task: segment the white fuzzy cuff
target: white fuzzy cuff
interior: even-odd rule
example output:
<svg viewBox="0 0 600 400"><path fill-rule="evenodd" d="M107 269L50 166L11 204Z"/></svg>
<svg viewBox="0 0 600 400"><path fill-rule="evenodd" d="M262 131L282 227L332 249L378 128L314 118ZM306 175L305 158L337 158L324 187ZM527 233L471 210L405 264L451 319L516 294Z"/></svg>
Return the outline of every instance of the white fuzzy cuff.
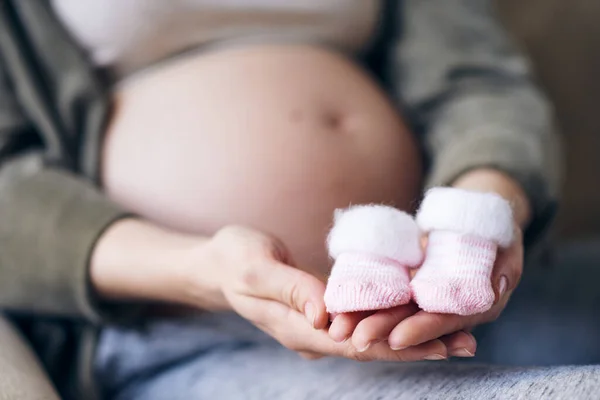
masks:
<svg viewBox="0 0 600 400"><path fill-rule="evenodd" d="M476 192L453 188L438 187L431 189L427 192L417 215L417 222L422 230L427 232L435 230L444 230L473 235L492 241L503 247L509 246L513 239L513 213L509 202L497 194Z"/></svg>
<svg viewBox="0 0 600 400"><path fill-rule="evenodd" d="M418 265L422 262L423 254L420 242L420 231L413 217L397 209L381 205L360 205L336 211L334 225L328 237L328 246L330 256L335 259L340 255L346 253L360 253L389 258L398 261L404 265L413 267Z"/></svg>

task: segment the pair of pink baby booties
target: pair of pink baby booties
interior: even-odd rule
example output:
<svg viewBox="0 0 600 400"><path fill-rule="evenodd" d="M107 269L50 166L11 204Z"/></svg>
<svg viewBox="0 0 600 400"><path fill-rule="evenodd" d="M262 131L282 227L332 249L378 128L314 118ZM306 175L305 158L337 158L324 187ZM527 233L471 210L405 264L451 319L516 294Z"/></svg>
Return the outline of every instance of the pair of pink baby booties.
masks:
<svg viewBox="0 0 600 400"><path fill-rule="evenodd" d="M490 310L495 298L491 278L498 248L509 246L513 239L513 219L511 205L499 195L475 192L452 188L435 188L428 191L415 218L392 207L377 205L362 205L336 211L334 225L328 237L329 254L335 261L326 287L325 302L329 313L336 314L349 312L385 309L409 303L412 299L426 312L466 315L478 314ZM419 268L411 282L409 268ZM426 250L422 247L424 234L428 234Z"/></svg>

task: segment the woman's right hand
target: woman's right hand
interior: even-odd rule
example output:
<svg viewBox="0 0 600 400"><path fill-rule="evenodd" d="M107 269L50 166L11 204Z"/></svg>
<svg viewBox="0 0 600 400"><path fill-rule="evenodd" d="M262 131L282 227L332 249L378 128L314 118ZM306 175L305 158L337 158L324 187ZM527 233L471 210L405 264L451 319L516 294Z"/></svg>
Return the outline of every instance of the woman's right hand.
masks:
<svg viewBox="0 0 600 400"><path fill-rule="evenodd" d="M337 343L330 338L325 329L330 321L323 300L325 284L310 274L295 267L288 250L279 240L264 234L241 227L227 227L216 234L203 248L201 258L214 267L214 273L223 297L231 308L285 346L307 358L319 358L323 356L340 356L358 360L412 361L425 359L444 358L448 355L447 345L458 347L472 346L472 341L468 335L462 332L441 340L435 340L413 347L398 351L391 350L387 344L381 343L361 352L357 351L350 342ZM402 310L396 308L395 312L409 316L417 312L416 306L408 305Z"/></svg>

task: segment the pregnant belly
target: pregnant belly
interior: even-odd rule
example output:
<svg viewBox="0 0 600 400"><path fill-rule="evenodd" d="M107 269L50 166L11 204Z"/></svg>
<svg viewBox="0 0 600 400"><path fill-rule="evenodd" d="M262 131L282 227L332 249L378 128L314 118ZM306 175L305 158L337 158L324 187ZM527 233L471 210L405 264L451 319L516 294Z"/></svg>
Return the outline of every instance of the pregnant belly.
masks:
<svg viewBox="0 0 600 400"><path fill-rule="evenodd" d="M326 272L328 263L324 242L334 209L358 203L381 202L408 209L417 191L420 171L415 144L390 103L370 78L345 58L318 48L302 46L275 46L228 50L178 60L139 77L123 86L116 94L116 109L104 142L102 171L105 190L118 203L156 222L181 230L209 235L227 224L243 224L278 236L289 246L297 262L306 270Z"/></svg>

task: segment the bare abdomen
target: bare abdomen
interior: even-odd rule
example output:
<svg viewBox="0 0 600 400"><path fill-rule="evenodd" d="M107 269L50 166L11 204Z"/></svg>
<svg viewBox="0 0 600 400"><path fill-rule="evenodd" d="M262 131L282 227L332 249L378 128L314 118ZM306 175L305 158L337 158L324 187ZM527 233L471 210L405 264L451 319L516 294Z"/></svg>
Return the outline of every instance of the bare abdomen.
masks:
<svg viewBox="0 0 600 400"><path fill-rule="evenodd" d="M195 56L166 65L127 84L116 95L116 111L105 140L102 171L106 191L116 201L148 218L177 229L209 234L228 224L242 224L277 235L290 247L296 260L303 268L325 270L327 263L324 241L335 208L355 203L378 202L408 208L417 191L420 171L414 142L387 99L370 78L345 58L318 48L305 46L272 46L230 50Z"/></svg>

